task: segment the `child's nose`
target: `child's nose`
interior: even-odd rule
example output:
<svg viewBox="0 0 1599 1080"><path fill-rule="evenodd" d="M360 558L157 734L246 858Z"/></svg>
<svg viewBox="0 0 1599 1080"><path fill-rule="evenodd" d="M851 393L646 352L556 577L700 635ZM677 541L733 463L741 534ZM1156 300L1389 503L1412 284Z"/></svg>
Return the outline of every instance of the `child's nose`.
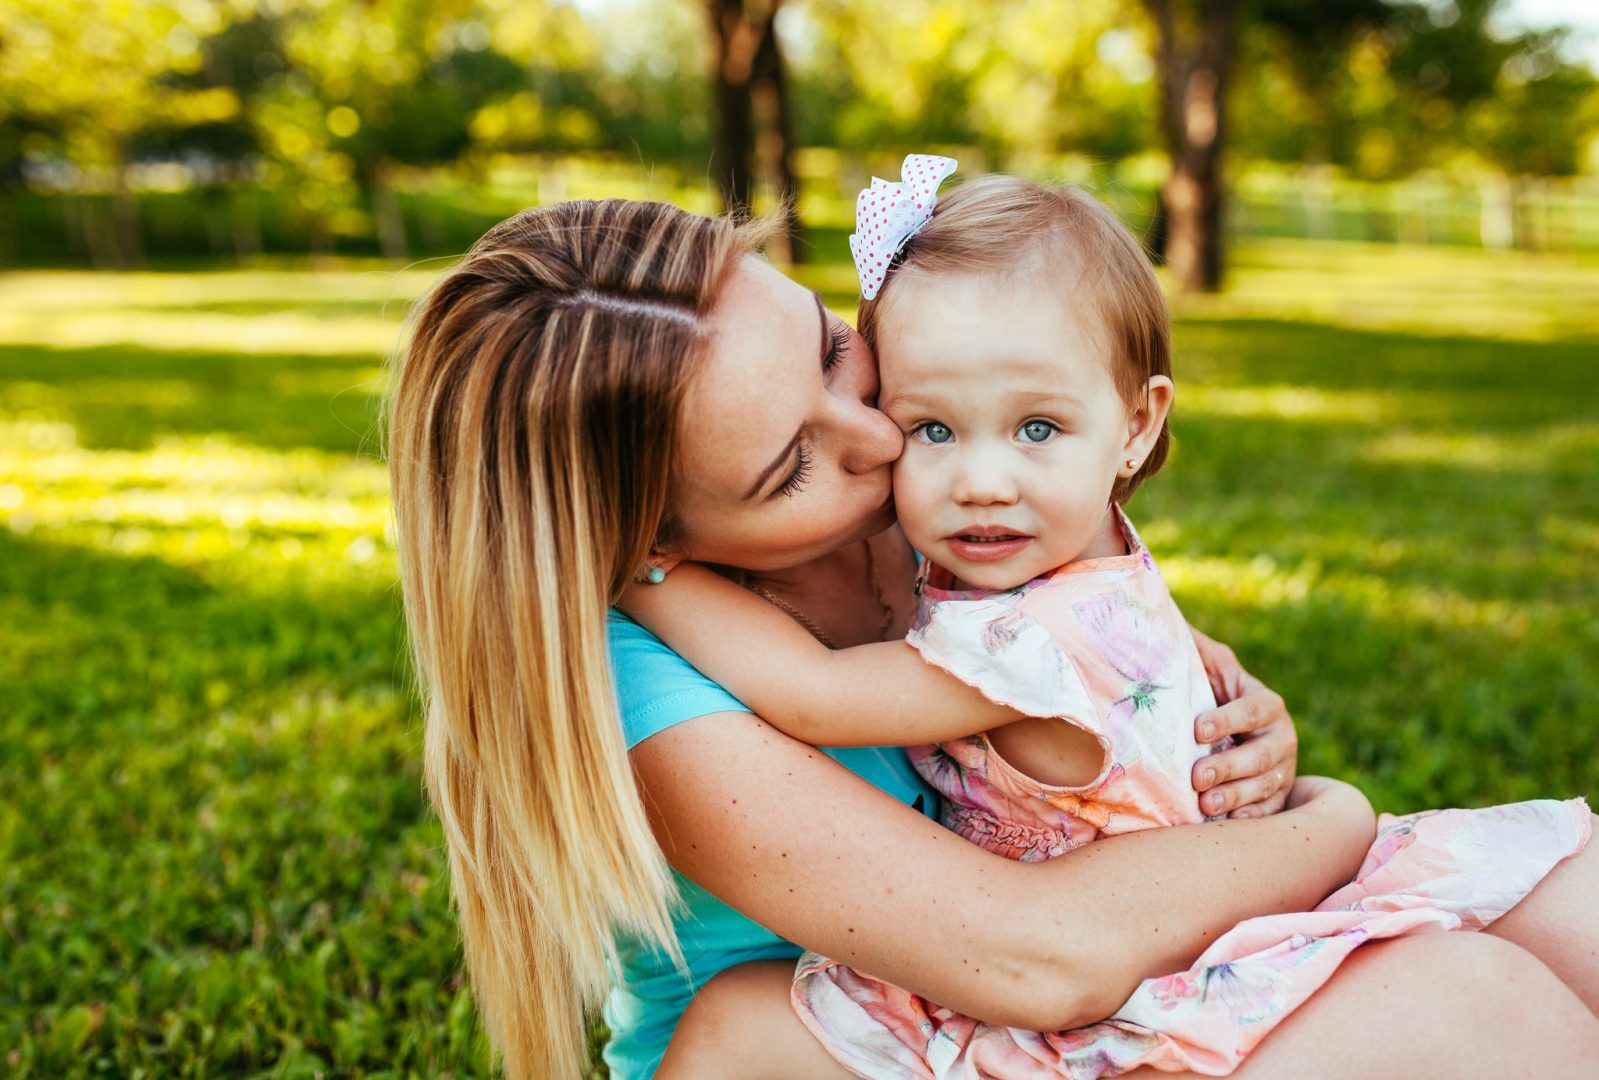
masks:
<svg viewBox="0 0 1599 1080"><path fill-rule="evenodd" d="M985 454L966 455L957 466L952 493L958 503L971 506L1004 505L1015 503L1018 498L1018 488L1006 470L984 460Z"/></svg>

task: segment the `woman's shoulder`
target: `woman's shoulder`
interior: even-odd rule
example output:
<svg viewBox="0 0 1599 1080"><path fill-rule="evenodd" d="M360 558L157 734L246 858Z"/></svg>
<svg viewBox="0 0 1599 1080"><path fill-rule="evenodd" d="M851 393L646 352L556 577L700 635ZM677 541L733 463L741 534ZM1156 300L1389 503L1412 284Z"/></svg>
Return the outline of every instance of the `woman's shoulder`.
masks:
<svg viewBox="0 0 1599 1080"><path fill-rule="evenodd" d="M752 711L718 684L706 677L646 628L615 609L608 611L608 642L611 667L626 743L631 748L654 734L688 720L714 713Z"/></svg>

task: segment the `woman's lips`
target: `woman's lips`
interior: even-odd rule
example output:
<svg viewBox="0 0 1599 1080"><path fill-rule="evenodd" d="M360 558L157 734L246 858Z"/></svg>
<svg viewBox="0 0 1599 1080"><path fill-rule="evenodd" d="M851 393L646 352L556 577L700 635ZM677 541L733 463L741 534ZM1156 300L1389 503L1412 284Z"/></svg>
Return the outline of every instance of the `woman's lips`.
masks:
<svg viewBox="0 0 1599 1080"><path fill-rule="evenodd" d="M991 528L978 528L949 537L946 542L951 551L962 560L973 562L996 562L1010 557L1020 551L1031 541L1031 537Z"/></svg>

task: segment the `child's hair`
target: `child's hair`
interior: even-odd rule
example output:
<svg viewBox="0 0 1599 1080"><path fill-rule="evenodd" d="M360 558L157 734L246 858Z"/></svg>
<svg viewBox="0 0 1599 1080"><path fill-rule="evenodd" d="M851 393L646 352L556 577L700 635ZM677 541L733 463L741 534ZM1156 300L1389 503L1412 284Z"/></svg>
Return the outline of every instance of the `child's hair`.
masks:
<svg viewBox="0 0 1599 1080"><path fill-rule="evenodd" d="M859 305L858 326L867 343L876 351L878 322L895 291L894 282L911 273L994 273L1020 281L1034 274L1051 273L1060 284L1062 304L1086 307L1093 317L1084 321L1108 349L1111 372L1123 402L1130 409L1142 405L1150 377L1172 371L1169 320L1164 296L1141 244L1107 207L1082 190L1069 186L1047 186L1012 176L990 175L971 180L940 197L931 218L899 252L878 296ZM1159 470L1169 453L1170 435L1165 423L1142 468L1130 478L1119 479L1112 491L1113 501L1124 503L1142 482Z"/></svg>

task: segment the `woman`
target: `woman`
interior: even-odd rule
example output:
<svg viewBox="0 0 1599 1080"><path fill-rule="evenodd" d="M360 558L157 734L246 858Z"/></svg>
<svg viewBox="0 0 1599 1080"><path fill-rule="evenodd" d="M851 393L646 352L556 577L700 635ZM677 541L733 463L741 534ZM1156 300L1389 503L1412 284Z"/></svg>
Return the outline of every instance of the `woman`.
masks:
<svg viewBox="0 0 1599 1080"><path fill-rule="evenodd" d="M497 227L424 299L392 394L391 466L408 620L428 705L426 777L444 826L477 1003L512 1076L570 1076L584 1051L577 1017L615 974L610 1059L616 1076L649 1075L694 987L727 968L709 992L739 992L737 963L794 957L799 942L981 1018L1037 1029L1071 1026L1110 1014L1141 977L1183 967L1216 935L1253 913L1307 908L1348 878L1371 837L1370 807L1344 784L1301 784L1285 813L1112 838L1042 865L1010 863L965 843L926 819L932 800L893 751L827 755L777 734L627 621L605 613L627 583L679 556L751 571L750 584L838 646L905 632L912 556L893 530L887 475L901 436L872 406L876 373L860 342L811 295L752 256L757 234L658 204L607 201L532 210ZM1576 950L1547 947L1572 899L1599 883L1593 859L1567 864L1498 927L1540 954L1484 936L1422 937L1371 948L1251 1060L1257 1075L1336 1060L1344 1070L1509 1067L1556 1071L1599 1051L1599 1024L1573 988L1599 987L1599 927L1575 928ZM1211 644L1206 665L1234 704L1202 720L1253 739L1196 767L1207 811L1277 809L1292 775L1293 732L1279 702ZM820 1049L798 1041L755 1063L726 1060L715 1046L674 1046L668 1067L692 1075L821 1076L836 1068ZM1466 976L1513 980L1517 992L1485 1002ZM1491 1038L1485 1016L1519 1031L1514 1048ZM687 910L673 910L670 865L682 874Z"/></svg>

